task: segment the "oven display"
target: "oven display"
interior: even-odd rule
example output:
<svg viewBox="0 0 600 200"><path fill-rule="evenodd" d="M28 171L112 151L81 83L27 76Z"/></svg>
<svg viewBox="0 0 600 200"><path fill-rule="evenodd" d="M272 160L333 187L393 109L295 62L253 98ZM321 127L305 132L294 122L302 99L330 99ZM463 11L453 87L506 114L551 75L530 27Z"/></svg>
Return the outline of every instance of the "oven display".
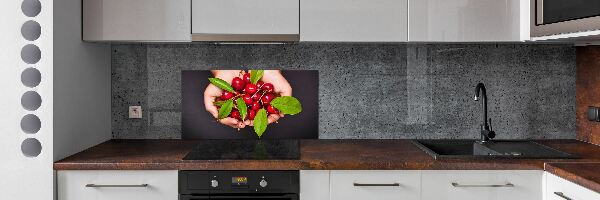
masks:
<svg viewBox="0 0 600 200"><path fill-rule="evenodd" d="M248 181L248 178L246 177L232 177L232 185L247 185Z"/></svg>

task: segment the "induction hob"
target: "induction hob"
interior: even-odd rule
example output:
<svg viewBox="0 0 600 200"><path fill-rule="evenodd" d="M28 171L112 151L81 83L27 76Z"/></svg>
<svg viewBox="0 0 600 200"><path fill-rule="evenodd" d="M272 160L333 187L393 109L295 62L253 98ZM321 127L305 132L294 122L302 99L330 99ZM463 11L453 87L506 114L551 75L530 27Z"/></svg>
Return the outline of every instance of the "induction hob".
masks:
<svg viewBox="0 0 600 200"><path fill-rule="evenodd" d="M247 140L237 139L235 140L201 140L182 160L295 160L299 159L299 140Z"/></svg>

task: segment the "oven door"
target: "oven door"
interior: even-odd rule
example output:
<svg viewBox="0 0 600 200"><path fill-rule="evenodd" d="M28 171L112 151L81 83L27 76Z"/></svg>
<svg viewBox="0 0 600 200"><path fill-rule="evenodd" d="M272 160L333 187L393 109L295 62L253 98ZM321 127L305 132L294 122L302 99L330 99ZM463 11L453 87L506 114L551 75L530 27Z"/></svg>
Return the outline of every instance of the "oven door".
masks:
<svg viewBox="0 0 600 200"><path fill-rule="evenodd" d="M596 0L531 0L532 4L531 9L532 24L531 35L535 37L570 33L596 30L600 29L600 1Z"/></svg>
<svg viewBox="0 0 600 200"><path fill-rule="evenodd" d="M188 195L180 195L180 200L206 200L210 199L227 200L299 200L298 194L271 194L269 195L221 195L215 196L217 195L210 196Z"/></svg>

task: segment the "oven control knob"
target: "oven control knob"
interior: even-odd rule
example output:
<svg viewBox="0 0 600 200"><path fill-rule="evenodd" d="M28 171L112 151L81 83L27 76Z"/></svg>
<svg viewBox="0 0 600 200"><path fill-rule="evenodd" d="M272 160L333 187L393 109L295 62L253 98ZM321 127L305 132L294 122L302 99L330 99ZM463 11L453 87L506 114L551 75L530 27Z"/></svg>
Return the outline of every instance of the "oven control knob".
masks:
<svg viewBox="0 0 600 200"><path fill-rule="evenodd" d="M263 181L262 179L259 183L260 186L264 188L265 187L268 185L267 181L263 179Z"/></svg>
<svg viewBox="0 0 600 200"><path fill-rule="evenodd" d="M219 182L216 180L211 180L211 187L215 188L219 186Z"/></svg>

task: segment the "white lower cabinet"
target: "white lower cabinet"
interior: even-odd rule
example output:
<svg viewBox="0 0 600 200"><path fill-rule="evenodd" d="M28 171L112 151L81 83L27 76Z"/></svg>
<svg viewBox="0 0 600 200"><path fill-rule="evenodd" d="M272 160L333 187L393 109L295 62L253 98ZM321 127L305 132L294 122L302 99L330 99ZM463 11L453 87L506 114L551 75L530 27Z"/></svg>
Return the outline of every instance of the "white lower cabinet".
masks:
<svg viewBox="0 0 600 200"><path fill-rule="evenodd" d="M416 200L420 199L420 171L416 171L404 170L406 171L392 170L385 171L373 170L364 171L356 170L343 171L333 170L330 175L330 200L337 200Z"/></svg>
<svg viewBox="0 0 600 200"><path fill-rule="evenodd" d="M178 200L178 172L173 170L165 171L143 170L138 171L118 170L111 171L97 170L92 171L84 170L66 170L57 172L57 192L58 200Z"/></svg>
<svg viewBox="0 0 600 200"><path fill-rule="evenodd" d="M329 171L325 170L313 171L300 171L301 187L300 200L433 200L543 200L543 180L544 172L536 170L335 170ZM582 198L587 200L595 198ZM549 200L559 200L557 199L545 199Z"/></svg>
<svg viewBox="0 0 600 200"><path fill-rule="evenodd" d="M552 174L546 172L545 176L546 186L544 194L545 196L544 200L600 200L600 193L597 193L581 186L571 182Z"/></svg>
<svg viewBox="0 0 600 200"><path fill-rule="evenodd" d="M329 200L330 196L330 170L300 170L300 199L305 200Z"/></svg>
<svg viewBox="0 0 600 200"><path fill-rule="evenodd" d="M542 200L543 175L543 171L529 170L440 170L433 171L422 171L422 200Z"/></svg>

